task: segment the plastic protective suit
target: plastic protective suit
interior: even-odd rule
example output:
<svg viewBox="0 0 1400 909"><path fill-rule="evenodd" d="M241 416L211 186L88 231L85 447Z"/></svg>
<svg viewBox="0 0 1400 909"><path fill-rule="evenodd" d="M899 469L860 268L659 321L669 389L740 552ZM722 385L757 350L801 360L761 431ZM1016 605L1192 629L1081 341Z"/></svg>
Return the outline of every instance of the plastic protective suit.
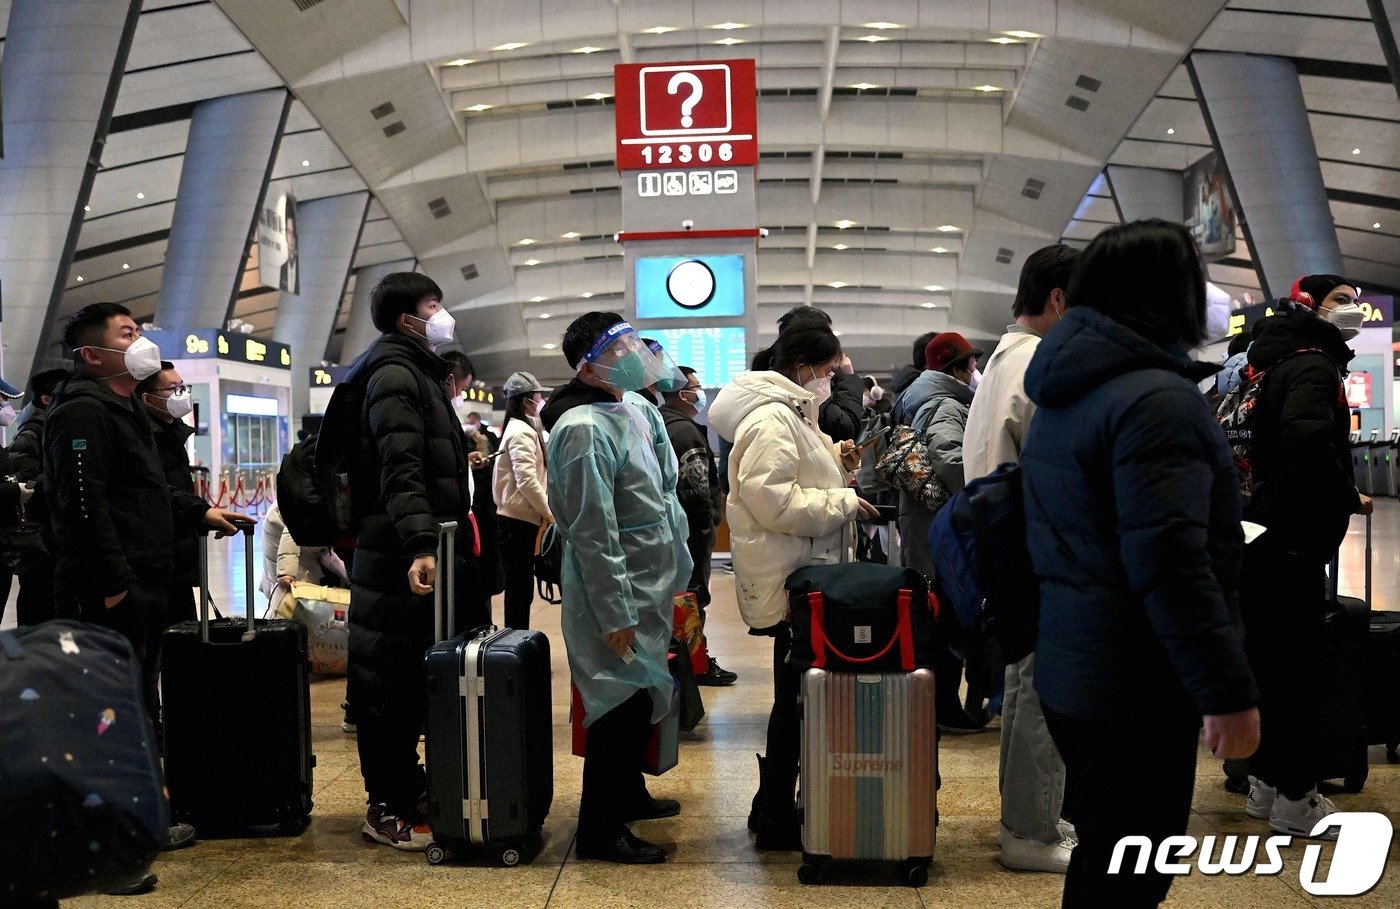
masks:
<svg viewBox="0 0 1400 909"><path fill-rule="evenodd" d="M685 546L689 527L676 497L677 465L660 412L630 391L623 402L594 402L571 407L555 422L548 442L548 501L564 540L561 585L563 602L561 620L573 682L579 689L585 709L585 727L630 698L639 689L649 689L653 701L652 722L659 720L671 703L673 684L666 661L672 629L673 595L685 588L693 566ZM618 657L605 641L605 635L636 625L635 655L629 663Z"/></svg>

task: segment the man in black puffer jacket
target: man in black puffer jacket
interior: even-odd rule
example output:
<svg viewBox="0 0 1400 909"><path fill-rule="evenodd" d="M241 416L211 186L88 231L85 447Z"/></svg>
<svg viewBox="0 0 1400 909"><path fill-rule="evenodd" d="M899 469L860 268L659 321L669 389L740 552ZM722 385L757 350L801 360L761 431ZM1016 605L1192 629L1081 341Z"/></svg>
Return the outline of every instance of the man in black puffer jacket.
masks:
<svg viewBox="0 0 1400 909"><path fill-rule="evenodd" d="M441 289L424 275L396 272L385 277L371 294L372 319L383 334L353 365L345 381L364 383L361 436L351 492L359 529L351 572L348 699L356 708L359 754L369 805L362 833L366 838L404 851L424 851L431 841L421 805L427 787L416 749L425 720L427 695L423 656L434 640L433 593L440 569L436 560L440 522L459 521L458 552L470 552L468 466L462 432L445 390L450 365L432 349L453 339L455 320L441 305Z"/></svg>
<svg viewBox="0 0 1400 909"><path fill-rule="evenodd" d="M1358 333L1362 318L1355 285L1336 275L1316 275L1301 279L1275 315L1258 323L1248 354L1249 367L1263 373L1251 425L1251 495L1243 516L1269 529L1246 549L1240 590L1250 661L1262 692L1263 735L1260 749L1252 759L1248 815L1268 821L1275 832L1305 837L1336 806L1317 793L1323 686L1316 675L1328 599L1325 570L1342 545L1352 514L1370 511L1371 503L1355 487L1349 442L1350 416L1341 380L1354 354L1345 341Z"/></svg>

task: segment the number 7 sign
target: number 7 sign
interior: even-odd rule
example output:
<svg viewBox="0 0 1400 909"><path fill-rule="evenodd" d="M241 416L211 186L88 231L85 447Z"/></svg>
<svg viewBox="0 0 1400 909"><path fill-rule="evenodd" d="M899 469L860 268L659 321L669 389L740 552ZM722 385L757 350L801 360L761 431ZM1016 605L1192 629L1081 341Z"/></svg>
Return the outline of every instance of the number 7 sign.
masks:
<svg viewBox="0 0 1400 909"><path fill-rule="evenodd" d="M756 71L752 58L728 61L657 64L626 64L615 66L617 165L619 170L665 167L700 167L713 160L744 167L757 164Z"/></svg>

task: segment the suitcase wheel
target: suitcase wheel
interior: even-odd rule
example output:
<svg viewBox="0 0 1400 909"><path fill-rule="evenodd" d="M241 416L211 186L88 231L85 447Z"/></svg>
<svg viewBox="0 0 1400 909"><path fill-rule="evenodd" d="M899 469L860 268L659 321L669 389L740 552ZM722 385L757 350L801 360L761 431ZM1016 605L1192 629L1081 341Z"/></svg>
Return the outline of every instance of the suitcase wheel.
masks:
<svg viewBox="0 0 1400 909"><path fill-rule="evenodd" d="M797 872L798 881L805 885L813 885L821 882L824 871L824 861L816 856L804 855L803 863L799 865Z"/></svg>
<svg viewBox="0 0 1400 909"><path fill-rule="evenodd" d="M428 847L426 851L426 856L427 862L431 865L439 865L444 863L448 858L448 853L445 847L433 841Z"/></svg>
<svg viewBox="0 0 1400 909"><path fill-rule="evenodd" d="M1389 762L1394 763L1400 763L1400 743L1388 743L1386 747L1386 755Z"/></svg>
<svg viewBox="0 0 1400 909"><path fill-rule="evenodd" d="M298 816L285 819L279 823L279 832L288 836L298 836L308 828L310 821L309 817L305 816Z"/></svg>
<svg viewBox="0 0 1400 909"><path fill-rule="evenodd" d="M514 847L508 847L501 850L499 859L501 864L505 867L514 867L521 862L522 855L519 849Z"/></svg>
<svg viewBox="0 0 1400 909"><path fill-rule="evenodd" d="M923 887L928 881L928 865L922 861L915 861L911 860L900 864L900 878L910 886L916 888Z"/></svg>

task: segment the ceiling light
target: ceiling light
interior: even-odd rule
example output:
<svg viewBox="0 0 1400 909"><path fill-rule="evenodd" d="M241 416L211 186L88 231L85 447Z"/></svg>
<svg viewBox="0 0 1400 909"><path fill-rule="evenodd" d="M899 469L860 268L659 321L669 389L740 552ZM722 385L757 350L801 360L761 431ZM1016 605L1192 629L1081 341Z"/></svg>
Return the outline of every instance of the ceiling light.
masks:
<svg viewBox="0 0 1400 909"><path fill-rule="evenodd" d="M838 337L842 336L842 332L839 330L835 330L832 332L833 336Z"/></svg>
<svg viewBox="0 0 1400 909"><path fill-rule="evenodd" d="M578 239L581 235L580 233L572 231L560 235L565 239Z"/></svg>
<svg viewBox="0 0 1400 909"><path fill-rule="evenodd" d="M744 43L743 39L732 37L728 37L723 39L717 40L713 43L718 45L731 46Z"/></svg>
<svg viewBox="0 0 1400 909"><path fill-rule="evenodd" d="M932 309L936 308L937 304L930 302L925 302L921 304L921 308L928 309Z"/></svg>
<svg viewBox="0 0 1400 909"><path fill-rule="evenodd" d="M130 267L129 263L123 263L122 265L122 269L127 271Z"/></svg>
<svg viewBox="0 0 1400 909"><path fill-rule="evenodd" d="M138 200L142 200L145 198L145 194L143 192L139 192L135 195Z"/></svg>
<svg viewBox="0 0 1400 909"><path fill-rule="evenodd" d="M888 36L874 35L867 35L857 39L857 40L868 43L877 43L891 40Z"/></svg>
<svg viewBox="0 0 1400 909"><path fill-rule="evenodd" d="M497 52L513 51L514 50L526 47L529 44L518 42L510 42L493 47L491 50Z"/></svg>
<svg viewBox="0 0 1400 909"><path fill-rule="evenodd" d="M556 344L551 343L543 345L543 349L552 351L552 350L556 349Z"/></svg>
<svg viewBox="0 0 1400 909"><path fill-rule="evenodd" d="M552 317L550 313L542 313L537 317L542 320L547 320Z"/></svg>
<svg viewBox="0 0 1400 909"><path fill-rule="evenodd" d="M594 296L594 292L583 292L580 296L585 299L589 299Z"/></svg>
<svg viewBox="0 0 1400 909"><path fill-rule="evenodd" d="M84 208L84 212L90 212L91 210L90 206L85 204Z"/></svg>
<svg viewBox="0 0 1400 909"><path fill-rule="evenodd" d="M1043 35L1035 32L1022 30L1006 30L1000 34L1013 38L1022 39L1038 39L1044 37Z"/></svg>
<svg viewBox="0 0 1400 909"><path fill-rule="evenodd" d="M726 30L730 30L741 29L750 27L746 24L729 21L726 22L710 26L711 29Z"/></svg>
<svg viewBox="0 0 1400 909"><path fill-rule="evenodd" d="M469 112L482 112L493 108L494 105L482 103L478 103L465 109Z"/></svg>
<svg viewBox="0 0 1400 909"><path fill-rule="evenodd" d="M605 48L593 46L586 46L573 49L573 53L585 54L585 55L599 52L605 50Z"/></svg>
<svg viewBox="0 0 1400 909"><path fill-rule="evenodd" d="M537 303L544 302L547 298L543 296L536 296L530 299L532 303Z"/></svg>
<svg viewBox="0 0 1400 909"><path fill-rule="evenodd" d="M540 264L540 260L536 259L528 259L523 264L528 267L532 267L536 266Z"/></svg>
<svg viewBox="0 0 1400 909"><path fill-rule="evenodd" d="M997 37L995 38L989 39L991 43L1002 45L1013 45L1023 43L1016 39L1008 37Z"/></svg>
<svg viewBox="0 0 1400 909"><path fill-rule="evenodd" d="M1372 224L1373 229L1380 229L1381 225L1381 223L1380 222L1376 222Z"/></svg>
<svg viewBox="0 0 1400 909"><path fill-rule="evenodd" d="M677 31L677 28L668 26L657 26L641 30L643 33L659 35Z"/></svg>
<svg viewBox="0 0 1400 909"><path fill-rule="evenodd" d="M595 101L601 101L606 99L612 97L612 94L604 92L596 92L586 96L585 99Z"/></svg>
<svg viewBox="0 0 1400 909"><path fill-rule="evenodd" d="M842 281L834 281L829 283L830 287L837 289L843 288L847 286L847 283Z"/></svg>
<svg viewBox="0 0 1400 909"><path fill-rule="evenodd" d="M1351 153L1353 154L1351 155L1360 155L1361 153L1361 149L1359 148L1353 148Z"/></svg>
<svg viewBox="0 0 1400 909"><path fill-rule="evenodd" d="M839 229L844 230L857 225L856 222L847 219L843 219L835 222L835 226Z"/></svg>
<svg viewBox="0 0 1400 909"><path fill-rule="evenodd" d="M84 277L80 275L76 277L76 281L78 282L82 282L84 281Z"/></svg>
<svg viewBox="0 0 1400 909"><path fill-rule="evenodd" d="M838 250L845 250L849 248L849 246L845 244L837 244L831 248Z"/></svg>
<svg viewBox="0 0 1400 909"><path fill-rule="evenodd" d="M985 93L1005 91L1001 87L989 84L982 84L984 85L975 86L974 90Z"/></svg>
<svg viewBox="0 0 1400 909"><path fill-rule="evenodd" d="M303 167L309 167L312 163L308 160L304 160L301 162Z"/></svg>
<svg viewBox="0 0 1400 909"><path fill-rule="evenodd" d="M937 228L938 231L946 233L952 233L957 232L960 230L956 225L946 224Z"/></svg>
<svg viewBox="0 0 1400 909"><path fill-rule="evenodd" d="M928 285L923 288L924 290L932 293L936 293L945 291L947 289L945 287L938 285Z"/></svg>
<svg viewBox="0 0 1400 909"><path fill-rule="evenodd" d="M460 58L448 62L443 65L447 66L460 67L474 64L476 61L472 59Z"/></svg>
<svg viewBox="0 0 1400 909"><path fill-rule="evenodd" d="M864 91L881 87L878 85L866 82L862 82L849 86L853 89Z"/></svg>
<svg viewBox="0 0 1400 909"><path fill-rule="evenodd" d="M931 252L938 254L943 254L949 251L945 248L940 246L932 248Z"/></svg>
<svg viewBox="0 0 1400 909"><path fill-rule="evenodd" d="M524 239L520 240L518 245L524 246L528 246L536 244L536 240L529 238Z"/></svg>
<svg viewBox="0 0 1400 909"><path fill-rule="evenodd" d="M1168 128L1166 132L1168 136L1169 135L1173 135L1176 133L1175 132L1174 128Z"/></svg>
<svg viewBox="0 0 1400 909"><path fill-rule="evenodd" d="M872 22L864 23L862 27L880 30L886 30L903 28L904 26L896 23L879 21L881 22Z"/></svg>

